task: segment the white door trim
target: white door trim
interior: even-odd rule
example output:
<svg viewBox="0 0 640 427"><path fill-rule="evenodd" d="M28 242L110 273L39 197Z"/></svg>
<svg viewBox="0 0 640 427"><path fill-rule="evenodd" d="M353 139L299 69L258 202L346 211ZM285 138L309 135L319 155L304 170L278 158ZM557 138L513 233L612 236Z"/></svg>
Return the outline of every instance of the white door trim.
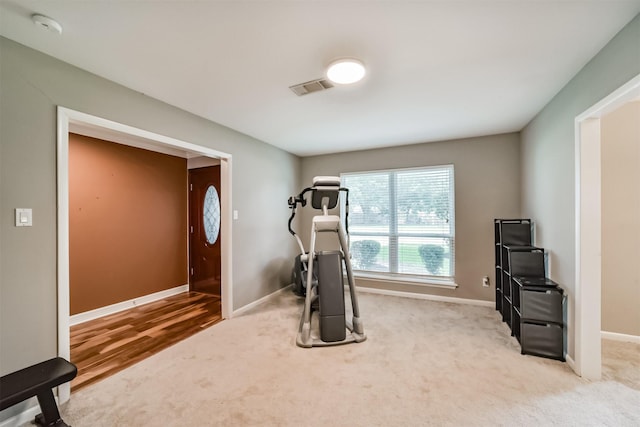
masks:
<svg viewBox="0 0 640 427"><path fill-rule="evenodd" d="M68 158L69 130L82 129L95 133L118 135L118 142L150 150L174 154L186 158L197 156L203 156L219 159L221 167L221 227L225 232L221 234L222 254L222 286L221 293L223 318L231 318L233 314L232 252L232 156L226 153L119 123L59 106L57 110L57 262L58 273L57 282L58 306L58 355L70 360L69 267L69 163ZM66 383L58 388L59 403L65 403L70 397L70 384Z"/></svg>
<svg viewBox="0 0 640 427"><path fill-rule="evenodd" d="M618 108L622 105L640 96L640 74L575 118L575 288L573 316L569 312L569 319L574 319L575 369L577 374L591 380L598 380L601 376L601 146L600 121L602 116Z"/></svg>

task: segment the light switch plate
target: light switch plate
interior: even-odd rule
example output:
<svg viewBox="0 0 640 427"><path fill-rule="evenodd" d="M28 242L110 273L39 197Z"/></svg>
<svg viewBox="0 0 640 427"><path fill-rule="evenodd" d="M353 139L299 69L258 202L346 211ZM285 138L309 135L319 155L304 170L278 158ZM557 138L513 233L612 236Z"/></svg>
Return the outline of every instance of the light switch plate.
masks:
<svg viewBox="0 0 640 427"><path fill-rule="evenodd" d="M15 208L15 225L18 227L32 226L32 209L28 208Z"/></svg>

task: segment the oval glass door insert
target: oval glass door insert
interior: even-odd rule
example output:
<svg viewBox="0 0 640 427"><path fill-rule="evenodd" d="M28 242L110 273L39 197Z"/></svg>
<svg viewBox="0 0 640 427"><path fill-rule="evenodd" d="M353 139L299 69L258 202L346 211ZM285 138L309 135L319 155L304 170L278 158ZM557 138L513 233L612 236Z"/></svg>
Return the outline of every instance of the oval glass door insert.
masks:
<svg viewBox="0 0 640 427"><path fill-rule="evenodd" d="M203 207L203 220L206 239L209 244L213 245L218 239L220 228L220 203L218 193L216 189L212 184L207 189L205 195Z"/></svg>

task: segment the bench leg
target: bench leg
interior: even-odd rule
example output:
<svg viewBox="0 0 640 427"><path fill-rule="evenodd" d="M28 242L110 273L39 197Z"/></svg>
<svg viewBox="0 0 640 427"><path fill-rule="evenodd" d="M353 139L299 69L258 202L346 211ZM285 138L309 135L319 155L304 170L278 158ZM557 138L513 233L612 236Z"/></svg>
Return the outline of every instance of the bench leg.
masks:
<svg viewBox="0 0 640 427"><path fill-rule="evenodd" d="M54 398L53 391L49 390L48 392L40 393L37 397L42 413L36 416L35 423L40 426L47 427L70 427L61 419L57 405Z"/></svg>

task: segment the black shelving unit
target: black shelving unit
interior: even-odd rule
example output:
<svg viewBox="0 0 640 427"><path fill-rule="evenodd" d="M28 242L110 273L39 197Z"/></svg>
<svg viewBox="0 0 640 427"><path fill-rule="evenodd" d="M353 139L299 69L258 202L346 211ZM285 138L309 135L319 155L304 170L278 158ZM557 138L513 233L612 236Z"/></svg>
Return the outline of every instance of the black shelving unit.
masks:
<svg viewBox="0 0 640 427"><path fill-rule="evenodd" d="M529 245L525 246L517 245L502 245L502 275L503 311L502 315L503 319L509 326L513 335L515 335L516 325L520 320L517 312L514 311L515 301L519 299L518 289L513 279L518 276L535 277L540 277L544 278L545 274L544 259L544 249Z"/></svg>
<svg viewBox="0 0 640 427"><path fill-rule="evenodd" d="M521 345L521 353L545 357L564 361L563 290L552 280L542 277L527 277L515 276L512 280L514 284L514 295L519 296L514 301L512 312L514 316L512 324L512 335L516 336Z"/></svg>
<svg viewBox="0 0 640 427"><path fill-rule="evenodd" d="M532 233L531 231L532 223L530 219L496 219L494 222L495 244L495 258L496 310L502 314L503 322L510 318L510 303L505 301L505 295L510 293L509 281L503 279L505 278L503 266L508 262L507 254L503 247L508 245L521 246L530 246L532 242Z"/></svg>
<svg viewBox="0 0 640 427"><path fill-rule="evenodd" d="M546 278L545 257L544 249L533 245L532 232L532 223L530 219L495 219L494 224L495 236L496 282L496 310L501 313L502 320L508 324L512 334L521 345L522 353L564 360L563 309L562 311L563 295L562 289L554 282Z"/></svg>

